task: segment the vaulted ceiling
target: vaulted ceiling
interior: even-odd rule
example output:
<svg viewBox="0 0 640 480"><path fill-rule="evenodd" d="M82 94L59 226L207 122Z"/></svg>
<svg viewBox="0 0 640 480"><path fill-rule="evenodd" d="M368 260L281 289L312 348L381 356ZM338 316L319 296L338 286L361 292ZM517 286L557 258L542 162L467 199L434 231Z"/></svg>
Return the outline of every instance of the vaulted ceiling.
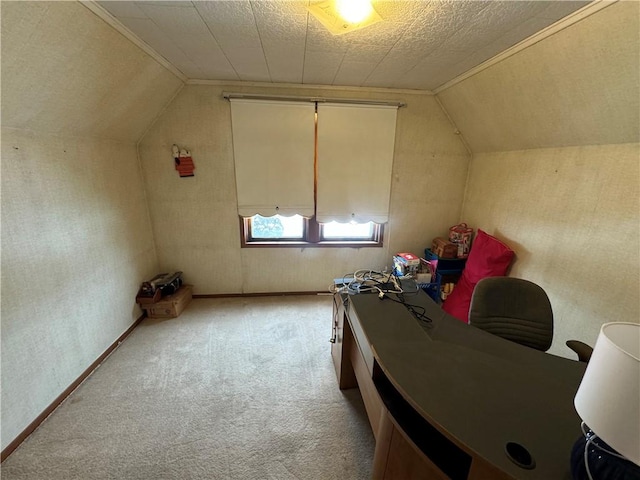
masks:
<svg viewBox="0 0 640 480"><path fill-rule="evenodd" d="M306 8L315 0L267 1L234 0L230 1L148 1L103 1L97 2L131 32L169 62L188 79L398 88L433 90L591 2L585 1L536 1L452 0L372 1L383 21L363 29L338 36L330 34Z"/></svg>

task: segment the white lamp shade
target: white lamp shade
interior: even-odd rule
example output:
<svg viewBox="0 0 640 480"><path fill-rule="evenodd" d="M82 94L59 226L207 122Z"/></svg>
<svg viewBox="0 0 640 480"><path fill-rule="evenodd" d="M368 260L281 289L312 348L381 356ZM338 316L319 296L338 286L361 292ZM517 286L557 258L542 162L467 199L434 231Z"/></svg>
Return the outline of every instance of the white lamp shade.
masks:
<svg viewBox="0 0 640 480"><path fill-rule="evenodd" d="M640 324L616 322L603 324L590 360L574 400L575 408L582 419L594 433L619 453L640 466Z"/></svg>

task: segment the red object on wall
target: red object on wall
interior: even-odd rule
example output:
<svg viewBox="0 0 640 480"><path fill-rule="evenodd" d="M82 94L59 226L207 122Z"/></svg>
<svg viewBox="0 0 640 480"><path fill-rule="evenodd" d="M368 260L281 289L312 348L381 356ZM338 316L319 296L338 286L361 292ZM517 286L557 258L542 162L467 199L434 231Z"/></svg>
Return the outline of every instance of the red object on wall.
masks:
<svg viewBox="0 0 640 480"><path fill-rule="evenodd" d="M179 173L180 177L187 177L194 176L193 170L195 169L195 165L194 165L192 157L188 156L184 157L180 156L180 157L175 158L175 168Z"/></svg>

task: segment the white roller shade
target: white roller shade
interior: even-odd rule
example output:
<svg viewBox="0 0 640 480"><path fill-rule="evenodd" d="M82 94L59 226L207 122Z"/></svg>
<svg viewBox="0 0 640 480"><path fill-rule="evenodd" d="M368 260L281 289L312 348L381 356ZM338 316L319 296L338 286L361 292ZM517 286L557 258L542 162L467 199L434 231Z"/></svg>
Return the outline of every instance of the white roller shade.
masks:
<svg viewBox="0 0 640 480"><path fill-rule="evenodd" d="M317 160L318 164L317 183L317 201L316 220L322 223L331 221L346 222L352 221L384 223L388 221L391 181L396 125L397 107L364 105L328 104L318 104Z"/></svg>
<svg viewBox="0 0 640 480"><path fill-rule="evenodd" d="M236 99L231 99L232 130L239 215L246 217L258 214L265 216L279 214L287 216L297 214L309 217L314 214L314 120L315 106L311 103Z"/></svg>

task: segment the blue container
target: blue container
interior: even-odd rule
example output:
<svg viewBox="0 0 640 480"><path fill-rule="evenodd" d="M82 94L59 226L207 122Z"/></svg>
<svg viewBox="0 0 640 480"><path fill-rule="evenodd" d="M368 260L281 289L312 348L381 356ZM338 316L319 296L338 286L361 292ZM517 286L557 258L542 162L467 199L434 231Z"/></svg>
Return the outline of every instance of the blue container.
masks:
<svg viewBox="0 0 640 480"><path fill-rule="evenodd" d="M429 283L419 283L418 286L426 293L437 303L439 304L441 301L440 293L441 289L441 275L436 272L436 281Z"/></svg>
<svg viewBox="0 0 640 480"><path fill-rule="evenodd" d="M437 272L443 275L452 274L460 274L464 268L467 260L467 258L457 258L453 259L449 258L443 258L439 257L435 254L428 248L425 251L425 260L438 260Z"/></svg>

